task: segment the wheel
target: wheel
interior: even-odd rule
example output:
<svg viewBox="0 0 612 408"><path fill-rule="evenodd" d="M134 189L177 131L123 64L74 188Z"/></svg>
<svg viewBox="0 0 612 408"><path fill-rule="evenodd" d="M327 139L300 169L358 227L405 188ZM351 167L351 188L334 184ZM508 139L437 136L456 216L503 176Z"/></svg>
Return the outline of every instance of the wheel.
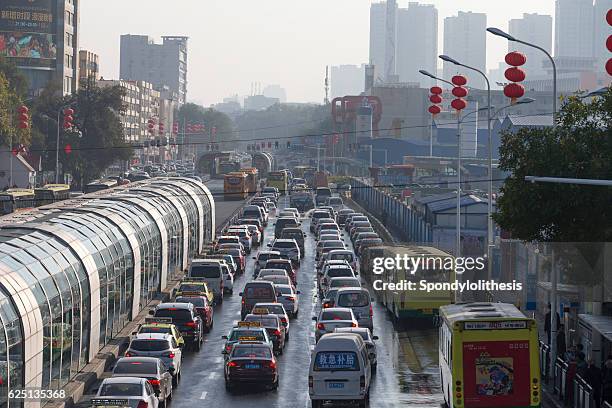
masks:
<svg viewBox="0 0 612 408"><path fill-rule="evenodd" d="M201 341L199 340L197 341L193 344L194 348L194 350L199 352L201 349Z"/></svg>
<svg viewBox="0 0 612 408"><path fill-rule="evenodd" d="M170 386L166 398L167 401L171 401L173 396L172 387L173 386Z"/></svg>
<svg viewBox="0 0 612 408"><path fill-rule="evenodd" d="M311 404L312 408L322 408L323 404L323 401L319 400L311 400Z"/></svg>
<svg viewBox="0 0 612 408"><path fill-rule="evenodd" d="M285 339L285 341L289 341L290 336L289 333L287 333Z"/></svg>
<svg viewBox="0 0 612 408"><path fill-rule="evenodd" d="M172 377L172 385L175 387L179 386L178 385L178 374Z"/></svg>
<svg viewBox="0 0 612 408"><path fill-rule="evenodd" d="M229 294L232 295L233 295L233 288L229 290Z"/></svg>
<svg viewBox="0 0 612 408"><path fill-rule="evenodd" d="M232 392L234 387L233 386L230 382L226 380L225 385L225 387L226 391L231 393Z"/></svg>
<svg viewBox="0 0 612 408"><path fill-rule="evenodd" d="M298 317L298 311L296 311L293 313L293 317L296 318Z"/></svg>
<svg viewBox="0 0 612 408"><path fill-rule="evenodd" d="M377 370L377 363L374 363L371 368L372 372L372 374L375 374Z"/></svg>

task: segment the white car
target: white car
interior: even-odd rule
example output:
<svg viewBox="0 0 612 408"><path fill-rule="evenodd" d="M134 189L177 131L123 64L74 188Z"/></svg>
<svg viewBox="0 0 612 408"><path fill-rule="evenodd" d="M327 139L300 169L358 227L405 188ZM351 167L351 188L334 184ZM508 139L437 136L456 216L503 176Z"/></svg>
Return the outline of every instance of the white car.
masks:
<svg viewBox="0 0 612 408"><path fill-rule="evenodd" d="M224 292L226 292L230 294L233 294L234 277L230 270L229 264L228 266L226 262L222 266L223 277L224 283Z"/></svg>
<svg viewBox="0 0 612 408"><path fill-rule="evenodd" d="M317 317L313 317L313 320L316 321L315 338L317 342L324 334L331 333L337 328L342 327L358 327L358 322L353 313L352 309L346 308L331 307L322 309Z"/></svg>
<svg viewBox="0 0 612 408"><path fill-rule="evenodd" d="M115 377L104 379L98 391L94 400L127 400L130 408L136 408L144 406L148 408L159 408L159 401L152 386L146 378L132 377ZM96 401L92 401L92 405L97 405ZM104 405L103 403L98 405Z"/></svg>
<svg viewBox="0 0 612 408"><path fill-rule="evenodd" d="M275 284L275 289L277 292L277 298L278 302L282 304L289 315L294 318L298 317L299 307L299 297L300 291L296 290L293 286L294 285Z"/></svg>
<svg viewBox="0 0 612 408"><path fill-rule="evenodd" d="M282 324L285 328L285 341L289 341L289 331L290 327L288 314L282 303L277 302L275 303L258 303L254 306L254 310L256 308L268 309L269 314L273 314L278 316Z"/></svg>
<svg viewBox="0 0 612 408"><path fill-rule="evenodd" d="M301 255L299 247L295 239L276 239L271 246L272 251L276 251L280 252L282 256L290 260L295 264L300 264Z"/></svg>

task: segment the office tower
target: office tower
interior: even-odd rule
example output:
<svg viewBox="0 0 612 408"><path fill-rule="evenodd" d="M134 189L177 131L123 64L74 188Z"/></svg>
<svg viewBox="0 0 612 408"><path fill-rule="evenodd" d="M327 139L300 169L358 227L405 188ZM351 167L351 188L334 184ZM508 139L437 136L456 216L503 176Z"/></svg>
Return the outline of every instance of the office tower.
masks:
<svg viewBox="0 0 612 408"><path fill-rule="evenodd" d="M526 13L519 19L513 19L509 21L509 33L513 36L527 42L535 44L544 48L550 53L552 53L552 16ZM523 68L526 70L528 76L536 76L546 74L543 66L546 56L539 50L519 44L515 42L508 42L508 51L518 51L524 53L527 58L527 62Z"/></svg>
<svg viewBox="0 0 612 408"><path fill-rule="evenodd" d="M555 28L555 57L566 57L593 58L593 31L594 13L593 0L557 0L556 5Z"/></svg>
<svg viewBox="0 0 612 408"><path fill-rule="evenodd" d="M472 66L486 72L486 26L487 19L486 14L460 11L457 16L453 16L445 18L444 25L444 54L456 59L466 65ZM484 79L474 72L452 64L445 62L443 68L443 75L445 79L450 79L454 75L460 73L468 77L468 86L484 89L486 85Z"/></svg>

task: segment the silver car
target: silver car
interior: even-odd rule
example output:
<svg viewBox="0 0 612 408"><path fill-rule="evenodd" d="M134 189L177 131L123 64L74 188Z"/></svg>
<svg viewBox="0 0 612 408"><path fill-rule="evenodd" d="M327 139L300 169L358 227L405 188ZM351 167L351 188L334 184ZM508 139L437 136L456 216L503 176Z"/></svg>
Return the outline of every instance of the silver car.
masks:
<svg viewBox="0 0 612 408"><path fill-rule="evenodd" d="M312 317L315 322L316 320L315 335L317 343L321 337L325 334L334 332L335 329L341 327L358 327L358 323L351 309L349 308L333 307L331 308L326 308L322 309L317 317Z"/></svg>
<svg viewBox="0 0 612 408"><path fill-rule="evenodd" d="M147 379L152 386L159 401L162 406L172 399L172 377L167 368L160 359L151 357L123 357L118 359L113 369L112 378L123 377L137 377Z"/></svg>
<svg viewBox="0 0 612 408"><path fill-rule="evenodd" d="M292 285L278 284L274 284L275 288L277 292L277 296L278 302L282 304L289 315L294 318L298 317L299 307L299 295L301 292L297 290Z"/></svg>
<svg viewBox="0 0 612 408"><path fill-rule="evenodd" d="M347 307L352 309L354 314L358 321L359 327L365 327L373 331L373 311L370 294L368 290L364 288L354 287L344 287L339 289L333 300L334 307Z"/></svg>
<svg viewBox="0 0 612 408"><path fill-rule="evenodd" d="M91 406L105 406L110 404L103 402L110 400L124 400L130 408L137 408L143 404L146 404L147 408L161 408L158 399L152 386L145 378L133 377L117 377L113 378L108 378L104 379L95 397L91 402Z"/></svg>
<svg viewBox="0 0 612 408"><path fill-rule="evenodd" d="M166 333L143 333L133 336L125 354L126 357L155 357L161 359L164 364L168 367L168 371L173 375L173 386L177 385L181 374L182 358L182 350L178 345L173 335Z"/></svg>

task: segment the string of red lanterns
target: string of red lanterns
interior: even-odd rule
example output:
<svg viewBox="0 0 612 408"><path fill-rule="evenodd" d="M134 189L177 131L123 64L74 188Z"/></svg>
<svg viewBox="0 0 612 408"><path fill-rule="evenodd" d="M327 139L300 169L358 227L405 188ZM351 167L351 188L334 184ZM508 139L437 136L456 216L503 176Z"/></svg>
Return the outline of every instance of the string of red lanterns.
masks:
<svg viewBox="0 0 612 408"><path fill-rule="evenodd" d="M459 113L459 112L467 107L467 102L464 98L468 95L468 90L465 86L468 82L466 77L462 75L456 75L452 77L451 81L455 86L452 91L452 95L456 97L451 103L451 107Z"/></svg>
<svg viewBox="0 0 612 408"><path fill-rule="evenodd" d="M609 58L606 64L606 70L609 75L612 76L612 58ZM607 11L606 19L607 21L610 26L612 26L612 9L611 9ZM606 42L607 48L612 54L612 35L610 35Z"/></svg>
<svg viewBox="0 0 612 408"><path fill-rule="evenodd" d="M441 113L441 109L439 105L443 102L441 95L443 91L441 87L435 86L430 88L431 95L429 99L432 104L434 104L429 107L428 111L432 114L434 118L437 114Z"/></svg>
<svg viewBox="0 0 612 408"><path fill-rule="evenodd" d="M504 95L511 99L511 103L514 104L518 98L521 98L525 93L525 87L519 83L524 81L526 77L525 71L519 67L524 65L527 60L526 55L517 51L514 51L507 54L505 59L506 64L512 66L505 71L505 78L511 82L504 87Z"/></svg>

